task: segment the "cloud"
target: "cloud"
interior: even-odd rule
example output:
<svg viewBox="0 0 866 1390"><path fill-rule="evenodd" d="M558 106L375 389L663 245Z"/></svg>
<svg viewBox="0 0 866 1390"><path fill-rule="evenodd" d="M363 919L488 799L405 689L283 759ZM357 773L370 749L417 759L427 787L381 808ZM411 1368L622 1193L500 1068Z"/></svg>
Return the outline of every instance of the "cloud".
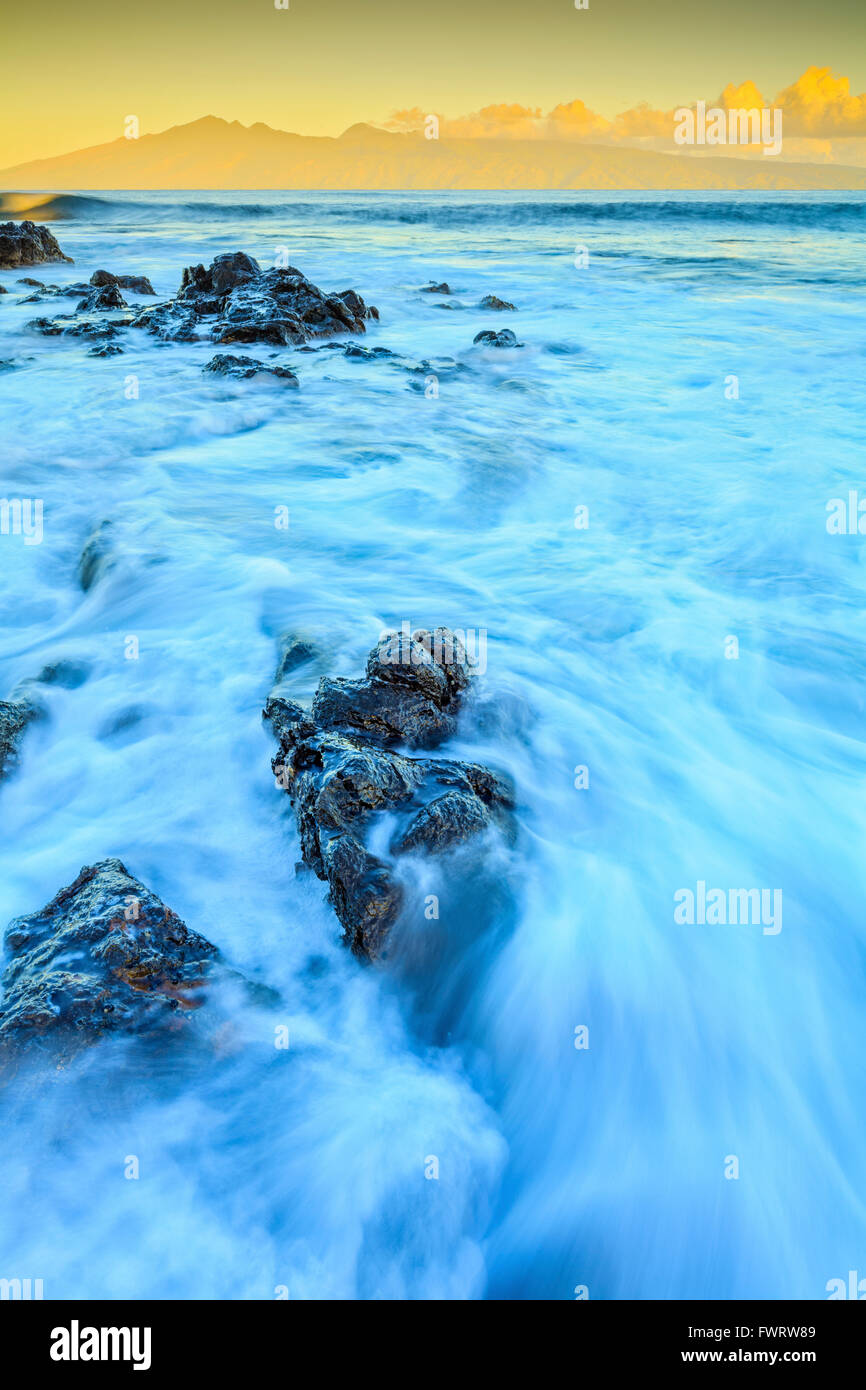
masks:
<svg viewBox="0 0 866 1390"><path fill-rule="evenodd" d="M674 109L662 110L641 102L609 119L590 109L580 98L558 105L545 114L541 109L514 103L490 105L467 115L451 117L414 108L394 113L384 125L389 130L421 131L432 114L438 118L440 138L551 140L623 145L677 153L673 138L676 121ZM783 110L783 130L786 156L823 162L864 163L864 145L857 137L866 136L866 95L851 96L849 78L833 76L829 68L812 66L770 102L752 80L728 84L716 99L706 104L728 110L779 107ZM736 145L687 152L697 158L704 154L740 156L760 154L762 146Z"/></svg>
<svg viewBox="0 0 866 1390"><path fill-rule="evenodd" d="M849 79L845 77L834 77L828 67L811 66L790 86L782 90L775 98L774 104L783 108L786 134L816 137L850 137L866 135L866 94L851 96Z"/></svg>

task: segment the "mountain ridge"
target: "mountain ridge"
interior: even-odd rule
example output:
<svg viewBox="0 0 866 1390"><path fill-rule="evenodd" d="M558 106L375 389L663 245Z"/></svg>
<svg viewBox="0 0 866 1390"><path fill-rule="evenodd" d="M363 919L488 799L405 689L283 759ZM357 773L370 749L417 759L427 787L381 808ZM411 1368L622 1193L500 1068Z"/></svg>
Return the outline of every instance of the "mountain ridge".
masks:
<svg viewBox="0 0 866 1390"><path fill-rule="evenodd" d="M125 137L65 154L29 161L0 170L0 184L18 191L74 190L363 189L477 189L702 190L721 189L866 189L866 169L840 165L786 163L772 157L750 158L668 154L622 146L565 141L458 138L426 140L421 132L397 133L358 122L338 136L307 136L279 130L258 121L250 126L210 115L132 140Z"/></svg>

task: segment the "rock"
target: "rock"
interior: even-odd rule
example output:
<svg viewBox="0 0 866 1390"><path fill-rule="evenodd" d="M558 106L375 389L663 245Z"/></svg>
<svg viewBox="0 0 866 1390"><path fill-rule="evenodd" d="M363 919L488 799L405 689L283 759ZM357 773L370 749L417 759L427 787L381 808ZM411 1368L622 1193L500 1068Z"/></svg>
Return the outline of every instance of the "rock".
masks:
<svg viewBox="0 0 866 1390"><path fill-rule="evenodd" d="M31 277L19 277L16 283L21 284L26 286L43 290L47 288L43 282Z"/></svg>
<svg viewBox="0 0 866 1390"><path fill-rule="evenodd" d="M30 723L40 717L42 711L36 703L25 696L11 701L0 701L0 779L10 774L13 770L17 761L19 746L25 730Z"/></svg>
<svg viewBox="0 0 866 1390"><path fill-rule="evenodd" d="M275 267L263 272L257 262L243 252L217 257L207 269L202 265L185 268L176 299L141 310L133 323L170 341L190 341L205 336L220 344L267 342L278 346L302 344L311 339L342 333L365 333L367 319L379 316L354 290L327 295L293 267Z"/></svg>
<svg viewBox="0 0 866 1390"><path fill-rule="evenodd" d="M102 358L122 354L124 350L120 345L109 343L105 343L90 348L87 355Z"/></svg>
<svg viewBox="0 0 866 1390"><path fill-rule="evenodd" d="M96 270L91 277L90 284L95 287L114 286L142 295L155 295L155 291L149 279L145 276L125 275L119 276L105 270Z"/></svg>
<svg viewBox="0 0 866 1390"><path fill-rule="evenodd" d="M366 841L371 822L384 811L401 823L390 837L391 860L412 852L438 853L456 848L495 825L507 830L514 795L507 780L483 766L407 755L392 746L431 747L455 731L459 706L471 680L471 666L461 642L446 628L411 633L405 630L382 638L369 655L365 677L355 680L322 678L309 712L280 694L272 694L264 710L281 747L272 765L279 784L289 795L294 805L304 863L329 885L331 899L348 944L359 957L372 960L381 954L401 908L403 891L392 864L371 852ZM282 657L277 678L285 674Z"/></svg>
<svg viewBox="0 0 866 1390"><path fill-rule="evenodd" d="M431 282L422 288L424 292L434 294L451 295L452 291L449 285L445 282L437 283Z"/></svg>
<svg viewBox="0 0 866 1390"><path fill-rule="evenodd" d="M117 282L90 289L76 306L76 312L88 312L94 310L123 309L129 307L120 292Z"/></svg>
<svg viewBox="0 0 866 1390"><path fill-rule="evenodd" d="M14 370L18 364L16 359L8 358L10 359L0 359L0 371Z"/></svg>
<svg viewBox="0 0 866 1390"><path fill-rule="evenodd" d="M40 318L28 321L25 327L46 336L56 336L89 337L106 340L116 337L121 328L128 327L132 316L119 320L93 319L73 314L71 315L59 315L54 318Z"/></svg>
<svg viewBox="0 0 866 1390"><path fill-rule="evenodd" d="M72 263L72 258L65 255L47 227L35 225L32 221L25 220L18 224L10 222L0 224L0 269L10 269L44 263L61 261Z"/></svg>
<svg viewBox="0 0 866 1390"><path fill-rule="evenodd" d="M192 1013L204 1002L203 987L219 957L215 946L187 926L114 857L82 869L74 883L60 891L43 910L10 922L4 939L9 962L2 980L4 989L0 1013L0 1062L13 1064L26 1055L43 1055L60 1067L105 1035L171 1033L191 1027Z"/></svg>
<svg viewBox="0 0 866 1390"><path fill-rule="evenodd" d="M285 366L264 364L255 359L227 354L216 354L205 366L203 370L227 377L239 379L248 379L262 373L271 375L284 381L289 386L298 387L298 380L296 374Z"/></svg>
<svg viewBox="0 0 866 1390"><path fill-rule="evenodd" d="M67 689L75 689L80 687L87 679L90 673L90 666L86 661L61 658L45 666L36 678L37 683Z"/></svg>
<svg viewBox="0 0 866 1390"><path fill-rule="evenodd" d="M490 330L483 330L473 339L473 344L482 343L486 345L501 348L520 347L524 345L519 343L515 335L511 330L504 329L497 332Z"/></svg>
<svg viewBox="0 0 866 1390"><path fill-rule="evenodd" d="M516 311L516 306L509 302L501 299L494 295L487 295L480 301L479 308L484 309L498 311Z"/></svg>
<svg viewBox="0 0 866 1390"><path fill-rule="evenodd" d="M108 520L103 520L93 530L85 543L79 560L78 575L81 587L86 593L114 564L114 551L112 533L112 523Z"/></svg>
<svg viewBox="0 0 866 1390"><path fill-rule="evenodd" d="M8 292L4 286L0 285L0 294L7 294Z"/></svg>
<svg viewBox="0 0 866 1390"><path fill-rule="evenodd" d="M293 672L312 661L321 659L323 653L316 643L299 634L293 632L284 634L280 640L280 655L275 676L275 684L280 684Z"/></svg>

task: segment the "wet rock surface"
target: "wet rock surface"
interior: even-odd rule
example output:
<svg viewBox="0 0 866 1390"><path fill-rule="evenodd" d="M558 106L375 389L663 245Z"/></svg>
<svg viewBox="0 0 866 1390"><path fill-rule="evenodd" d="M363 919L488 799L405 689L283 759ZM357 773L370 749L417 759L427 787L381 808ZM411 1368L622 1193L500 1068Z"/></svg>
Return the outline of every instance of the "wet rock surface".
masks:
<svg viewBox="0 0 866 1390"><path fill-rule="evenodd" d="M491 294L486 296L480 301L479 308L494 311L516 311L516 306L511 303Z"/></svg>
<svg viewBox="0 0 866 1390"><path fill-rule="evenodd" d="M40 911L14 920L5 931L5 946L9 962L2 979L3 995L0 1004L0 1069L33 1052L48 1055L55 1065L61 1065L106 1034L175 1031L187 1027L191 1014L204 1000L202 989L219 956L215 946L187 926L114 857L82 869L77 878Z"/></svg>
<svg viewBox="0 0 866 1390"><path fill-rule="evenodd" d="M25 696L11 701L0 701L0 781L14 770L17 759L21 740L28 725L41 716L39 705Z"/></svg>
<svg viewBox="0 0 866 1390"><path fill-rule="evenodd" d="M497 332L492 330L484 330L478 333L472 343L499 348L512 348L524 346L517 339L515 334L511 330L503 329Z"/></svg>
<svg viewBox="0 0 866 1390"><path fill-rule="evenodd" d="M266 374L282 380L287 386L298 387L298 378L292 370L280 364L267 364L251 358L227 354L216 354L205 366L203 370L223 377L237 379L248 379L260 374Z"/></svg>
<svg viewBox="0 0 866 1390"><path fill-rule="evenodd" d="M144 295L156 295L150 280L146 276L130 275L116 275L111 272L101 269L94 272L89 283L95 287L102 287L115 286L121 289L125 289L133 293Z"/></svg>
<svg viewBox="0 0 866 1390"><path fill-rule="evenodd" d="M445 282L437 283L431 282L422 288L423 292L432 294L451 295L452 291L449 285Z"/></svg>
<svg viewBox="0 0 866 1390"><path fill-rule="evenodd" d="M294 267L277 267L264 271L254 259L241 252L217 256L207 269L202 264L184 269L180 289L173 300L140 310L133 323L169 341L193 341L203 337L221 344L264 342L280 346L301 344L315 338L342 333L365 333L367 320L379 316L353 289L327 295Z"/></svg>
<svg viewBox="0 0 866 1390"><path fill-rule="evenodd" d="M11 269L51 262L72 262L72 258L64 254L56 240L47 227L25 220L17 224L13 222L0 223L0 269Z"/></svg>
<svg viewBox="0 0 866 1390"><path fill-rule="evenodd" d="M400 749L432 748L454 732L461 703L469 688L473 670L460 640L447 629L387 635L372 650L362 679L321 678L309 713L281 693L271 695L264 712L281 746L272 766L279 785L289 794L295 809L304 863L329 885L331 899L348 943L357 956L373 960L381 954L403 902L403 889L394 869L397 859L410 852L440 853L457 847L494 826L508 831L514 796L509 780L481 765L408 755ZM372 823L385 811L395 818L385 859L367 848Z"/></svg>
<svg viewBox="0 0 866 1390"><path fill-rule="evenodd" d="M115 561L112 523L108 520L103 520L92 530L83 547L79 561L78 570L79 582L83 591L87 593L112 566Z"/></svg>

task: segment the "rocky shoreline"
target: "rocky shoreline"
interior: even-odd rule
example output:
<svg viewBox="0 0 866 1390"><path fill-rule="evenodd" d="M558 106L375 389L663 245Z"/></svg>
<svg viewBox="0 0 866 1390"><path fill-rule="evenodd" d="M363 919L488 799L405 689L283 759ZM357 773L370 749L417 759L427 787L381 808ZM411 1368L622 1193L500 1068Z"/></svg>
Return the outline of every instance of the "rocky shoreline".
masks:
<svg viewBox="0 0 866 1390"><path fill-rule="evenodd" d="M58 286L25 276L19 281L33 291L18 302L40 304L60 298L78 298L73 312L41 316L28 321L26 328L47 337L69 336L95 340L88 355L105 358L124 351L118 339L130 329L144 330L164 342L187 343L206 341L222 347L257 344L310 351L335 345L356 360L383 358L417 376L463 368L452 360L442 363L410 362L382 346L366 349L350 343L345 346L322 341L340 335L362 335L380 313L352 288L325 293L294 266L276 266L265 270L248 254L238 251L217 256L207 268L202 264L186 267L174 298L151 305L130 305L121 291L149 297L156 294L147 276L95 270L89 282ZM0 269L20 268L55 261L70 261L47 228L27 222L0 224ZM231 354L216 354L203 370L239 380L269 375L297 387L297 374L284 363L265 363ZM477 333L472 344L506 349L523 346L511 330L487 330ZM515 305L494 295L486 295L476 307L492 312L516 311ZM445 282L420 287L422 293L453 299L451 287ZM463 307L443 302L441 308Z"/></svg>
<svg viewBox="0 0 866 1390"><path fill-rule="evenodd" d="M458 852L473 842L482 856L489 838L514 839L515 792L508 778L486 766L442 757L439 750L469 720L477 674L458 635L444 627L413 632L386 633L369 654L363 675L354 679L322 677L308 709L292 699L292 676L315 656L315 644L296 635L285 638L263 717L279 746L271 764L278 788L289 796L295 815L303 865L325 884L346 945L363 962L385 962L391 933L412 902L418 857L449 855L448 874L460 878ZM5 936L7 959L0 1010L0 1077L10 1076L28 1059L62 1069L93 1044L110 1035L169 1040L195 1032L195 1021L215 980L230 974L213 943L188 926L116 858L107 858L82 870L44 909L11 922ZM27 303L75 296L74 312L32 321L30 326L48 335L68 334L96 339L92 353L121 351L110 339L136 326L169 342L260 343L310 350L329 346L356 360L385 359L417 376L431 364L410 362L386 348L324 342L338 335L360 336L379 313L352 288L327 295L292 266L263 270L250 256L239 251L187 269L173 300L131 308L123 294L155 295L147 277L97 269L88 282L59 287L26 277ZM32 686L66 682L66 676L47 670L0 703L0 780L15 772L27 727L45 712ZM105 518L93 528L79 556L78 581L85 594L115 565L112 522ZM284 365L219 351L203 368L215 376L243 380L267 374L287 387L297 387L297 374ZM12 241L17 266L67 258L46 229L23 223L15 236L0 227L0 253ZM476 343L516 346L513 333L479 333ZM490 296L484 308L513 310L514 306ZM431 294L451 294L445 284L426 287Z"/></svg>

